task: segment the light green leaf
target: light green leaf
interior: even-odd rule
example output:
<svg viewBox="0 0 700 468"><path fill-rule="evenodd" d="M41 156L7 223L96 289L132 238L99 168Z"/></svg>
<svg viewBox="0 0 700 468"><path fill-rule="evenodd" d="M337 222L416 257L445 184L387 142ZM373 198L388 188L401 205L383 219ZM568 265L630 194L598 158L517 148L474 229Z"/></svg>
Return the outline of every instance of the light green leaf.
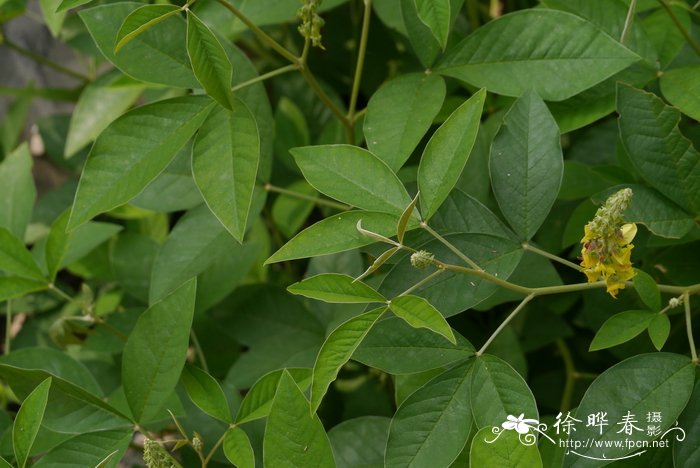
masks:
<svg viewBox="0 0 700 468"><path fill-rule="evenodd" d="M286 289L291 293L331 303L359 303L386 302L386 298L370 287L359 281L354 281L351 276L340 274L320 274L303 280L293 284Z"/></svg>
<svg viewBox="0 0 700 468"><path fill-rule="evenodd" d="M290 150L307 181L321 192L340 201L365 210L372 210L400 215L411 200L403 185L392 171L384 162L368 151L355 146L345 145L322 145L297 148Z"/></svg>
<svg viewBox="0 0 700 468"><path fill-rule="evenodd" d="M252 446L247 435L240 427L236 426L231 428L226 432L223 445L224 453L227 459L238 468L255 468L255 458Z"/></svg>
<svg viewBox="0 0 700 468"><path fill-rule="evenodd" d="M370 97L363 125L363 129L369 150L388 165L392 170L397 171L409 157L429 128L441 108L446 92L444 79L437 74L411 73L399 77L386 83Z"/></svg>
<svg viewBox="0 0 700 468"><path fill-rule="evenodd" d="M415 2L418 16L423 23L430 28L433 35L440 45L443 51L446 47L451 24L450 13L450 0L414 0Z"/></svg>
<svg viewBox="0 0 700 468"><path fill-rule="evenodd" d="M22 242L24 239L26 228L32 214L32 210L36 196L36 190L32 173L33 161L27 145L23 144L5 158L0 164L0 186L3 194L0 198L0 226L8 230Z"/></svg>
<svg viewBox="0 0 700 468"><path fill-rule="evenodd" d="M187 364L182 372L181 379L188 395L198 408L213 417L228 423L232 422L231 414L226 397L219 383L213 377L203 370L193 365Z"/></svg>
<svg viewBox="0 0 700 468"><path fill-rule="evenodd" d="M212 101L205 96L185 96L152 103L130 111L115 121L99 136L91 150L80 180L68 228L71 230L98 214L118 207L137 195L166 168L175 155L200 126L213 106Z"/></svg>
<svg viewBox="0 0 700 468"><path fill-rule="evenodd" d="M117 72L107 74L90 83L84 88L72 113L64 150L66 158L70 158L99 135L113 121L131 107L144 90L144 86L140 85L135 82L127 82L124 76Z"/></svg>
<svg viewBox="0 0 700 468"><path fill-rule="evenodd" d="M509 96L519 96L528 90L533 90L545 100L561 101L592 87L639 60L638 56L588 21L567 12L544 9L528 9L505 15L481 27L453 48L436 68L436 72L463 80L477 87L484 87L492 92Z"/></svg>
<svg viewBox="0 0 700 468"><path fill-rule="evenodd" d="M144 421L157 415L162 406L175 388L185 363L194 308L196 288L196 279L191 279L160 302L156 303L140 316L125 346L122 362L122 378L125 396L134 417L138 421Z"/></svg>
<svg viewBox="0 0 700 468"><path fill-rule="evenodd" d="M40 0L40 6L44 20L51 34L54 38L58 37L65 19L66 13L62 11L57 12L57 8L61 0Z"/></svg>
<svg viewBox="0 0 700 468"><path fill-rule="evenodd" d="M0 279L0 302L10 299L23 296L32 292L40 291L46 289L47 285L46 281L40 281L18 277L6 276L2 276Z"/></svg>
<svg viewBox="0 0 700 468"><path fill-rule="evenodd" d="M176 14L181 11L180 7L173 5L161 4L155 5L145 5L138 8L131 12L124 20L120 27L116 37L114 48L115 55L128 43L133 39L157 24Z"/></svg>
<svg viewBox="0 0 700 468"><path fill-rule="evenodd" d="M476 138L482 113L486 93L485 89L481 89L454 111L433 135L427 145L422 156L418 172L418 184L421 201L421 212L426 220L435 213L457 182L470 154Z"/></svg>
<svg viewBox="0 0 700 468"><path fill-rule="evenodd" d="M252 204L253 194L260 156L260 139L255 118L244 103L238 99L231 97L233 110L229 111L223 108L217 108L209 114L197 135L193 146L192 157L192 172L198 188L212 212L237 241L242 242Z"/></svg>
<svg viewBox="0 0 700 468"><path fill-rule="evenodd" d="M187 49L195 76L209 95L225 108L231 109L240 103L232 100L231 84L233 73L232 66L222 46L212 31L198 18L189 10L187 16Z"/></svg>
<svg viewBox="0 0 700 468"><path fill-rule="evenodd" d="M28 251L23 242L18 239L9 231L3 227L0 227L0 270L10 275L14 275L22 278L40 281L44 279L44 276L34 260L30 252Z"/></svg>
<svg viewBox="0 0 700 468"><path fill-rule="evenodd" d="M590 345L589 351L596 351L612 347L627 342L646 330L650 323L654 318L656 314L647 310L631 310L616 314L605 321L596 334Z"/></svg>
<svg viewBox="0 0 700 468"><path fill-rule="evenodd" d="M455 332L456 344L448 343L440 336L427 329L414 329L402 319L395 317L388 317L374 325L370 330L351 358L370 367L377 368L391 374L410 374L438 368L445 366L473 355L475 350L472 344L459 334Z"/></svg>
<svg viewBox="0 0 700 468"><path fill-rule="evenodd" d="M327 433L333 450L337 468L368 467L378 467L383 466L386 445L391 419L386 417L372 416L363 416L347 420L335 426Z"/></svg>
<svg viewBox="0 0 700 468"><path fill-rule="evenodd" d="M536 444L526 445L522 443L517 432L512 430L505 430L496 438L491 427L484 427L476 433L472 441L469 456L470 466L482 466L492 468L541 468L543 465L541 457Z"/></svg>
<svg viewBox="0 0 700 468"><path fill-rule="evenodd" d="M426 328L442 335L453 344L456 344L456 339L451 328L443 316L425 299L421 297L412 295L397 296L391 300L389 305L392 312L397 316L404 320L410 325L415 328Z"/></svg>
<svg viewBox="0 0 700 468"><path fill-rule="evenodd" d="M299 233L276 252L267 260L266 264L296 259L337 253L372 244L374 240L358 232L356 228L357 222L361 220L363 228L385 236L391 236L395 234L398 216L385 213L370 211L349 211L322 220Z"/></svg>
<svg viewBox="0 0 700 468"><path fill-rule="evenodd" d="M690 140L683 136L678 127L681 115L677 109L665 105L662 100L653 94L624 85L618 85L617 109L620 115L619 124L623 143L632 163L646 181L651 185L684 208L700 214L700 174L697 169L700 162L700 152L694 148Z"/></svg>
<svg viewBox="0 0 700 468"><path fill-rule="evenodd" d="M650 321L648 329L648 333L653 344L657 350L661 350L669 337L671 325L668 316L665 314L658 314Z"/></svg>
<svg viewBox="0 0 700 468"><path fill-rule="evenodd" d="M342 324L331 333L322 346L317 357L313 372L311 391L311 410L314 414L318 409L330 385L337 376L340 369L350 358L369 331L386 309L382 307L352 318Z"/></svg>
<svg viewBox="0 0 700 468"><path fill-rule="evenodd" d="M484 354L475 359L471 381L471 399L472 411L477 427L497 426L506 421L508 415L518 415L524 413L526 418L533 419L538 419L538 411L535 399L527 384L516 370L503 360L495 356Z"/></svg>
<svg viewBox="0 0 700 468"><path fill-rule="evenodd" d="M472 425L472 406L469 401L472 362L467 362L437 376L407 398L398 409L392 420L387 445L385 463L386 468L414 466L448 466L459 454L467 441Z"/></svg>
<svg viewBox="0 0 700 468"><path fill-rule="evenodd" d="M62 0L57 9L57 11L63 11L83 5L89 3L94 0Z"/></svg>
<svg viewBox="0 0 700 468"><path fill-rule="evenodd" d="M114 53L115 39L124 21L131 12L145 5L133 2L118 2L81 10L78 14L83 21L98 48L106 58L124 73L141 81L183 88L197 88L198 83L191 70L185 46L186 36L186 22L178 15L170 16L155 27L151 28L140 34L123 47L118 54Z"/></svg>
<svg viewBox="0 0 700 468"><path fill-rule="evenodd" d="M545 104L535 92L527 92L515 102L504 118L504 122L497 134L492 145L489 168L495 197L506 219L522 240L529 240L536 233L548 214L558 194L563 174L563 158L558 127Z"/></svg>
<svg viewBox="0 0 700 468"><path fill-rule="evenodd" d="M635 274L633 281L635 290L645 305L655 312L661 310L661 298L658 286L655 280L647 273L639 269L635 269Z"/></svg>
<svg viewBox="0 0 700 468"><path fill-rule="evenodd" d="M50 281L54 281L57 273L61 267L69 245L72 233L67 232L67 227L69 222L70 210L66 210L55 220L51 227L45 246L45 255L46 265Z"/></svg>
<svg viewBox="0 0 700 468"><path fill-rule="evenodd" d="M129 427L125 429L116 429L83 433L75 436L56 446L43 456L33 467L42 468L51 468L59 466L79 466L100 468L101 467L114 467L126 451L133 436L133 429Z"/></svg>
<svg viewBox="0 0 700 468"><path fill-rule="evenodd" d="M288 368L283 370L277 370L269 373L260 378L250 389L241 403L236 418L236 423L239 424L266 417L269 413L282 373L285 371L289 373L303 392L311 385L312 375L312 369L300 368Z"/></svg>
<svg viewBox="0 0 700 468"><path fill-rule="evenodd" d="M625 434L623 438L630 442L619 447L614 443L623 437L620 433L624 417L631 413L639 428L648 412L660 412L663 420L657 425L662 433L672 426L676 421L688 402L693 389L696 366L685 356L667 353L638 354L610 368L601 374L589 387L582 399L576 412L576 418L585 421L588 415L604 410L607 414L608 426L589 428L580 427L578 431L572 431L569 437L569 446L580 444L579 454L586 457L606 458L610 459L626 456L644 443L648 443L654 438L645 431L632 430L632 434ZM586 458L577 457L565 457L563 465L565 468L599 466Z"/></svg>
<svg viewBox="0 0 700 468"><path fill-rule="evenodd" d="M38 385L24 401L18 412L13 425L12 434L12 442L16 460L20 468L24 468L27 464L28 458L36 437L40 429L47 403L52 380L49 377Z"/></svg>
<svg viewBox="0 0 700 468"><path fill-rule="evenodd" d="M677 68L664 72L660 79L661 90L664 96L670 103L695 120L700 122L700 82L697 78L700 74L700 65Z"/></svg>
<svg viewBox="0 0 700 468"><path fill-rule="evenodd" d="M265 466L326 467L333 467L335 464L330 443L321 422L316 414L310 412L309 403L289 373L284 371L281 376L269 416L267 422L263 443L263 462Z"/></svg>
<svg viewBox="0 0 700 468"><path fill-rule="evenodd" d="M404 210L399 219L397 226L397 237L399 244L403 243L404 236L408 226L409 222L413 216L420 195L418 192L409 205Z"/></svg>

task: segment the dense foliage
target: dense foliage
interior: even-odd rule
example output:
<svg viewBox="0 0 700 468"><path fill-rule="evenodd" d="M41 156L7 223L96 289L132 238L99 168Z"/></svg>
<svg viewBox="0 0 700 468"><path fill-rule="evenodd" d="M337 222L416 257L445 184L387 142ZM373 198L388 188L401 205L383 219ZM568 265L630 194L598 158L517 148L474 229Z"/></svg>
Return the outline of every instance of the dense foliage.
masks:
<svg viewBox="0 0 700 468"><path fill-rule="evenodd" d="M0 466L117 466L144 463L148 466L445 467L700 466L700 385L696 384L698 357L693 337L700 285L700 5L684 0L305 0L191 0L187 3L71 0L40 0L40 18L57 41L74 50L78 66L51 61L0 30L0 45L74 81L76 88L1 88L13 100L0 128L0 301L5 319L0 374ZM41 99L74 103L72 112L42 118L31 148L22 137L31 103ZM47 159L69 177L38 198L32 165ZM38 15L21 0L0 0L0 25Z"/></svg>

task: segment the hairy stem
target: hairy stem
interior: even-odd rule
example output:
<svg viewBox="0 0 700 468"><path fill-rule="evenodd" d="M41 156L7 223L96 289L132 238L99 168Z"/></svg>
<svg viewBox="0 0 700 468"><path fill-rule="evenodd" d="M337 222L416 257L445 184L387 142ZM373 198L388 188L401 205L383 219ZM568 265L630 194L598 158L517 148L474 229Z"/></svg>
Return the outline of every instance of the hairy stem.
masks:
<svg viewBox="0 0 700 468"><path fill-rule="evenodd" d="M685 317L687 334L690 348L692 361L697 364L700 363L698 357L693 335L691 314L690 299L689 294L685 292L683 299L685 310Z"/></svg>
<svg viewBox="0 0 700 468"><path fill-rule="evenodd" d="M518 314L535 296L535 294L530 294L524 298L516 308L511 313L499 326L488 339L485 343L474 355L478 356L482 355L488 347L503 330Z"/></svg>
<svg viewBox="0 0 700 468"><path fill-rule="evenodd" d="M363 19L358 54L350 100L347 116L347 120L351 123L355 121L355 115L361 80L366 53L369 29L370 24L372 0L364 0L364 6ZM354 140L354 134L350 133L353 135L352 140Z"/></svg>
<svg viewBox="0 0 700 468"><path fill-rule="evenodd" d="M700 46L693 38L690 34L685 28L676 15L671 6L667 0L658 0L661 5L665 9L676 26L690 46L693 48L696 53L700 55Z"/></svg>
<svg viewBox="0 0 700 468"><path fill-rule="evenodd" d="M620 43L625 44L631 30L634 20L636 13L636 6L637 0L631 0L620 39Z"/></svg>
<svg viewBox="0 0 700 468"><path fill-rule="evenodd" d="M427 223L423 221L420 226L449 249L456 255L466 263L473 269L483 271L473 260L463 253L438 233L431 228Z"/></svg>
<svg viewBox="0 0 700 468"><path fill-rule="evenodd" d="M278 187L268 183L263 186L264 190L268 192L272 192L316 203L316 204L330 207L342 211L346 211L352 208L351 206L341 203L326 199L305 194Z"/></svg>
<svg viewBox="0 0 700 468"><path fill-rule="evenodd" d="M538 255L542 256L559 263L576 270L577 271L582 271L582 267L570 261L545 251L538 248L532 245L525 241L522 245L523 249L534 253Z"/></svg>

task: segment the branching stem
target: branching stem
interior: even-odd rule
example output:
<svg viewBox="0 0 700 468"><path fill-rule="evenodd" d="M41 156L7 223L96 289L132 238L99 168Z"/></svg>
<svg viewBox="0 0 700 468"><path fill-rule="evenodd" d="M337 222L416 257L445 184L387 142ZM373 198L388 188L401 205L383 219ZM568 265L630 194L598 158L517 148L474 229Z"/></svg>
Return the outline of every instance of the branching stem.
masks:
<svg viewBox="0 0 700 468"><path fill-rule="evenodd" d="M449 249L472 268L476 270L483 271L476 262L463 253L451 243L430 227L427 223L423 221L420 226L429 233L436 239L444 245Z"/></svg>

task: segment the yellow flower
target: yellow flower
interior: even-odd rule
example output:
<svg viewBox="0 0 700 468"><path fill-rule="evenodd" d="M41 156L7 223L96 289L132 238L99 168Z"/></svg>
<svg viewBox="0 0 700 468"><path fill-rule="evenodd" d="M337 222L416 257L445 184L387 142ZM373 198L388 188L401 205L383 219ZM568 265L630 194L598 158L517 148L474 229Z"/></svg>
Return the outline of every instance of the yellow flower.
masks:
<svg viewBox="0 0 700 468"><path fill-rule="evenodd" d="M581 253L583 271L589 282L605 281L607 287L607 291L611 296L616 297L620 289L624 289L626 282L633 278L635 274L631 261L631 252L634 247L631 243L637 231L636 224L623 222L623 213L629 204L633 192L629 189L623 189L610 197L602 207L598 210L594 219L584 227L584 238L580 241L583 245Z"/></svg>

